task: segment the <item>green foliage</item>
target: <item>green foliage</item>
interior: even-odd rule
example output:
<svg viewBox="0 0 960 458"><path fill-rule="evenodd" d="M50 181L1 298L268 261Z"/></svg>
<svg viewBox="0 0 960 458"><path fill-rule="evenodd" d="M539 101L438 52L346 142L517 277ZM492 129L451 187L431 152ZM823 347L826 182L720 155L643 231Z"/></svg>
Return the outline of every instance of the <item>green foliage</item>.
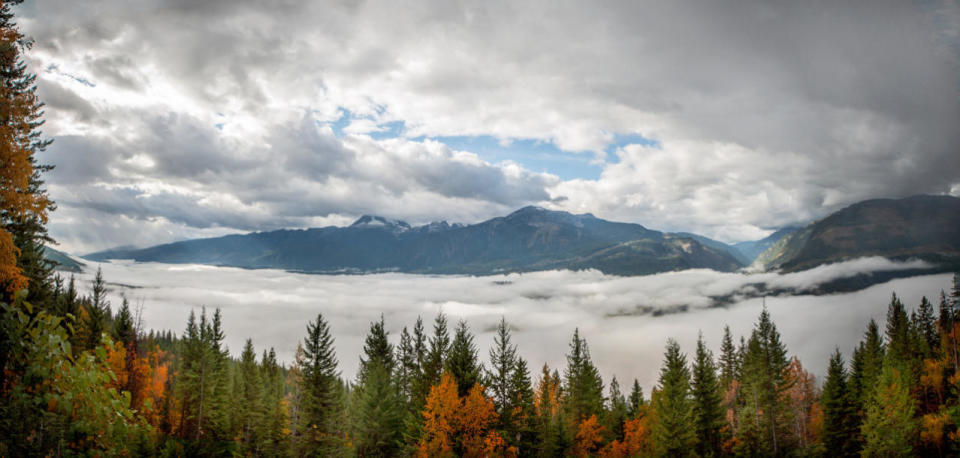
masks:
<svg viewBox="0 0 960 458"><path fill-rule="evenodd" d="M580 337L579 330L576 328L570 345L570 352L567 356L567 365L564 375L564 406L568 418L578 423L582 420L593 415L601 416L603 409L603 384L599 372L592 362L586 340Z"/></svg>
<svg viewBox="0 0 960 458"><path fill-rule="evenodd" d="M664 456L690 456L694 454L697 441L695 430L694 403L691 392L691 379L685 356L680 351L679 343L672 339L668 339L663 363L656 391L652 399L652 403L657 414L657 420L654 426L653 435L660 454Z"/></svg>
<svg viewBox="0 0 960 458"><path fill-rule="evenodd" d="M694 421L696 434L698 438L697 452L701 456L718 456L721 452L721 431L725 423L720 387L712 354L706 347L701 334L698 339L696 353L692 368L692 389Z"/></svg>
<svg viewBox="0 0 960 458"><path fill-rule="evenodd" d="M910 395L907 379L897 367L885 365L877 382L876 389L867 408L865 421L861 427L865 442L862 452L863 456L908 456L912 454L917 432L917 425L914 418L915 402Z"/></svg>
<svg viewBox="0 0 960 458"><path fill-rule="evenodd" d="M393 347L389 342L382 315L380 321L372 323L365 342L353 396L352 408L354 435L354 443L359 454L363 456L391 456L397 453L401 445L404 408L398 387L391 376L394 368Z"/></svg>
<svg viewBox="0 0 960 458"><path fill-rule="evenodd" d="M458 388L458 395L462 397L467 395L472 387L481 381L482 368L478 359L478 352L473 340L474 339L465 321L460 321L457 325L447 358L444 363L444 367L456 380Z"/></svg>
<svg viewBox="0 0 960 458"><path fill-rule="evenodd" d="M302 376L299 387L302 395L300 422L297 426L298 435L295 437L298 453L306 455L315 455L330 454L342 448L343 442L340 434L344 416L343 394L339 378L338 361L335 354L334 343L329 327L322 314L318 314L317 319L307 325L307 335L303 343Z"/></svg>
<svg viewBox="0 0 960 458"><path fill-rule="evenodd" d="M768 311L764 308L747 343L746 350L742 358L742 378L740 419L742 447L751 450L757 450L767 454L778 455L783 444L784 426L782 422L785 403L782 398L783 393L790 388L787 376L788 363L786 349L780 339L779 333L771 319Z"/></svg>
<svg viewBox="0 0 960 458"><path fill-rule="evenodd" d="M823 385L821 400L824 415L822 440L826 451L832 456L856 456L859 448L856 439L857 419L848 377L843 358L838 349L830 358L827 376Z"/></svg>
<svg viewBox="0 0 960 458"><path fill-rule="evenodd" d="M4 370L14 375L6 381L0 406L0 456L27 456L62 453L96 453L108 455L130 454L135 445L152 441L153 432L148 424L130 408L130 395L107 387L116 378L106 361L106 347L112 344L107 336L95 351L82 352L75 355L61 324L63 319L43 312L35 313L29 303L22 302L12 306L2 303L2 332L12 340Z"/></svg>

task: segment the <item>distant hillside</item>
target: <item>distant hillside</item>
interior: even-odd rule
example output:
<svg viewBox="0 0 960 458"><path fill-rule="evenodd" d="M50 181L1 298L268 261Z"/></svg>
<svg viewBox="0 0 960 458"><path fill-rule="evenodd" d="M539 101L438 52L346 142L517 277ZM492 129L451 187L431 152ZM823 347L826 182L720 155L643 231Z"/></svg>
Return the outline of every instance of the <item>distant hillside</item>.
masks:
<svg viewBox="0 0 960 458"><path fill-rule="evenodd" d="M407 223L374 216L364 216L350 226L264 232L185 241L140 249L116 249L84 256L89 260L124 259L172 263L194 263L251 268L275 268L315 273L395 271L419 273L460 274L487 274L554 269L596 269L610 274L637 275L691 268L708 268L721 271L733 271L745 265L724 249L708 246L691 237L654 231L637 224L610 222L588 214L579 215L533 207L526 207L511 214L472 225L451 225L443 221L413 228Z"/></svg>
<svg viewBox="0 0 960 458"><path fill-rule="evenodd" d="M802 228L796 227L787 227L779 230L767 237L761 240L744 242L737 243L733 245L741 254L745 263L750 264L754 262L762 253L781 240Z"/></svg>
<svg viewBox="0 0 960 458"><path fill-rule="evenodd" d="M882 199L864 201L845 208L796 232L774 244L757 258L755 265L767 269L781 269L785 271L803 270L822 264L867 256L881 256L893 259L916 258L955 268L960 264L960 198L945 196L915 196L898 200Z"/></svg>
<svg viewBox="0 0 960 458"><path fill-rule="evenodd" d="M49 260L57 263L56 270L72 272L80 272L85 264L79 262L68 256L67 254L49 247L44 247L44 257Z"/></svg>

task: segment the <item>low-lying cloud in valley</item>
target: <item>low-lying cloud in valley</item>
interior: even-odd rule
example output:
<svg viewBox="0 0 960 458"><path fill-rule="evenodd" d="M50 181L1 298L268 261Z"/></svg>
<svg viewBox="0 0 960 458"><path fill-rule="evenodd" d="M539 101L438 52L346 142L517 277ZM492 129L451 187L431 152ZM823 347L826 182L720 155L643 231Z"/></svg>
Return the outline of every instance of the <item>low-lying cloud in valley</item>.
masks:
<svg viewBox="0 0 960 458"><path fill-rule="evenodd" d="M862 274L922 268L927 265L919 261L900 263L878 258L865 258L789 274L750 274L692 270L637 277L608 276L595 271L552 271L482 277L393 274L361 275L307 275L275 270L252 270L196 265L114 262L99 265L112 289L110 299L115 310L123 293L135 304L142 304L145 327L182 332L190 310L222 308L227 344L235 357L249 336L258 350L274 346L282 360L290 362L298 341L304 337L307 322L322 312L331 324L344 377L353 378L369 323L382 315L395 343L403 326L412 327L418 315L423 317L428 332L438 310L449 315L451 325L463 318L472 327L483 361L493 340L493 330L502 315L511 325L521 354L535 371L544 363L561 370L574 328L579 328L606 380L615 373L623 385L636 377L648 392L656 380L666 338L675 337L686 352L692 352L699 331L716 353L725 323L729 325L735 336L748 335L765 300L757 296L757 284L766 284L768 289L809 289L836 279ZM783 295L766 297L766 303L791 354L799 356L806 367L822 377L830 354L836 346L848 356L871 317L882 324L891 292L897 292L911 310L924 294L934 302L941 289L947 289L950 275L940 274L894 280L853 293L832 295ZM83 289L88 289L95 265L79 276ZM729 298L718 307L717 297Z"/></svg>

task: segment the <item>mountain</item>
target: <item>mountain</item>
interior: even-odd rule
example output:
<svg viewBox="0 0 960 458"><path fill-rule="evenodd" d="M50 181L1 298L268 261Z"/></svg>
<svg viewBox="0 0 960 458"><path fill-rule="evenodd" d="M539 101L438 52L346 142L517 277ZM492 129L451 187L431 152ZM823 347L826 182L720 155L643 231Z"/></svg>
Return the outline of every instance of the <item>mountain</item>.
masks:
<svg viewBox="0 0 960 458"><path fill-rule="evenodd" d="M141 249L115 249L84 256L89 260L128 259L145 262L194 263L251 268L274 268L317 273L395 271L417 273L455 274L480 274L557 269L596 269L609 274L638 275L691 268L708 268L721 271L734 271L744 265L727 250L707 245L690 236L663 233L635 224L606 221L589 214L577 215L535 207L525 207L509 215L470 225L453 225L443 222L414 227L406 223L377 216L363 216L350 226L272 231L184 241Z"/></svg>
<svg viewBox="0 0 960 458"><path fill-rule="evenodd" d="M56 270L72 272L80 272L85 264L82 263L75 260L69 256L67 254L49 247L44 247L44 256L46 259L57 263Z"/></svg>
<svg viewBox="0 0 960 458"><path fill-rule="evenodd" d="M739 242L732 246L740 253L745 264L750 264L754 262L759 255L784 238L801 229L798 227L788 227L778 230L769 236L763 239L755 241Z"/></svg>
<svg viewBox="0 0 960 458"><path fill-rule="evenodd" d="M863 201L840 210L795 232L773 244L757 258L754 265L766 269L779 269L783 271L797 271L828 263L866 256L880 256L900 260L914 258L930 261L946 269L960 267L960 198L948 196L929 196L923 195L896 200L880 199Z"/></svg>

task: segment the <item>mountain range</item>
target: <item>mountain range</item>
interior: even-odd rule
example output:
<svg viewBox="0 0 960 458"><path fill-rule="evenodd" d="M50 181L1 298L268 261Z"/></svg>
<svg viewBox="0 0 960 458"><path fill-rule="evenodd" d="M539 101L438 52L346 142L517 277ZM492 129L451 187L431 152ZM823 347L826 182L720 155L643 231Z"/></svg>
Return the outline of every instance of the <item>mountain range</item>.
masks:
<svg viewBox="0 0 960 458"><path fill-rule="evenodd" d="M437 222L415 227L404 222L373 215L362 216L350 226L259 232L177 242L140 249L120 248L85 255L87 260L130 259L141 262L192 263L249 268L272 268L314 273L406 272L428 274L488 274L557 269L596 269L611 275L640 275L693 268L734 271L750 265L760 269L800 270L829 262L874 255L904 259L914 257L954 266L960 257L960 199L947 196L918 196L899 200L874 200L858 203L802 228L784 227L765 239L731 245L690 233L665 233L636 224L607 221L588 214L575 214L527 206L508 215L469 225Z"/></svg>

